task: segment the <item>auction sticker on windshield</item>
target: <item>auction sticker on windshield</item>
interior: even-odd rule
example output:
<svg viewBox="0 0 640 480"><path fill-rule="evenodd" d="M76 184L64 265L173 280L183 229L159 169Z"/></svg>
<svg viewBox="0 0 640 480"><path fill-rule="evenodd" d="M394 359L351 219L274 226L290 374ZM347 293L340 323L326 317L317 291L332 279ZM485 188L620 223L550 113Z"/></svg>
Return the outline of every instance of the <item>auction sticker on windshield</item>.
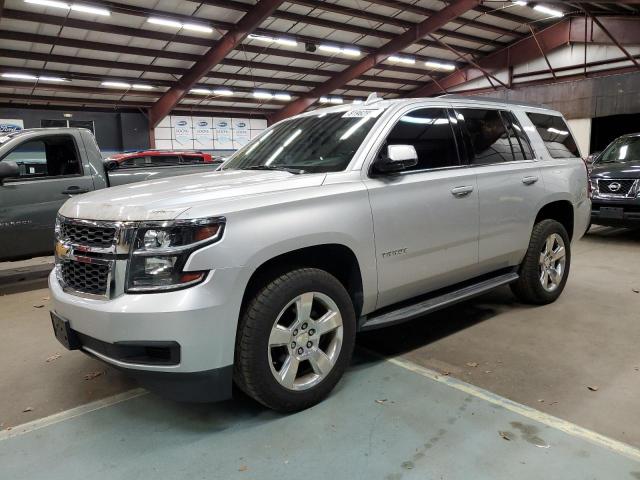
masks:
<svg viewBox="0 0 640 480"><path fill-rule="evenodd" d="M383 109L356 109L354 110L350 110L345 113L341 118L377 118L383 111Z"/></svg>

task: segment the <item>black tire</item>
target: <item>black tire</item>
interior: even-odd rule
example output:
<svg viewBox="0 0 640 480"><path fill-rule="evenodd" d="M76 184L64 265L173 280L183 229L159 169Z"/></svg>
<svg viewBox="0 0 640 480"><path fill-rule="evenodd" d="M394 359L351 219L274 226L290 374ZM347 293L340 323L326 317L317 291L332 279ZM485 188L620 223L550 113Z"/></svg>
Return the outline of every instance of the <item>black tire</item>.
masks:
<svg viewBox="0 0 640 480"><path fill-rule="evenodd" d="M317 404L329 394L341 378L351 359L355 341L356 320L354 308L350 296L344 287L335 277L323 270L312 268L301 268L283 274L265 284L256 294L246 300L237 331L234 371L234 380L239 388L251 397L269 408L282 412L291 412L301 410ZM294 298L308 292L318 292L330 297L337 306L342 317L343 329L342 345L332 369L321 382L305 390L296 391L286 388L277 381L272 372L269 363L269 337L273 326L280 313Z"/></svg>
<svg viewBox="0 0 640 480"><path fill-rule="evenodd" d="M563 225L555 220L547 219L534 225L528 249L519 269L519 279L510 285L513 293L521 302L530 304L541 305L552 303L559 297L565 286L569 274L571 259L571 247L569 237ZM544 288L540 280L541 271L539 266L540 254L548 237L555 233L560 236L564 243L566 261L562 278L557 288L550 292Z"/></svg>

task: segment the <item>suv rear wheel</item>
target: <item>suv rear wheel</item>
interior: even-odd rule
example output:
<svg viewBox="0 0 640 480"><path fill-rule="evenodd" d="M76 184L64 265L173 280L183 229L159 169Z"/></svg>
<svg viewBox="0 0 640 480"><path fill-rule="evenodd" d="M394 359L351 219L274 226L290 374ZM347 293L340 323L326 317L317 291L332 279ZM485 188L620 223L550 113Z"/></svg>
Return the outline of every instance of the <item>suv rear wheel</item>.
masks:
<svg viewBox="0 0 640 480"><path fill-rule="evenodd" d="M525 303L538 304L547 304L556 300L563 291L568 277L571 257L570 240L564 226L555 220L547 219L535 224L528 249L519 271L520 277L517 281L511 284L511 289L518 299Z"/></svg>
<svg viewBox="0 0 640 480"><path fill-rule="evenodd" d="M355 339L355 313L349 294L337 279L325 271L311 268L302 268L285 273L261 288L247 303L241 318L237 336L234 378L239 387L246 393L269 408L284 412L300 410L316 404L329 394L343 374L350 361Z"/></svg>

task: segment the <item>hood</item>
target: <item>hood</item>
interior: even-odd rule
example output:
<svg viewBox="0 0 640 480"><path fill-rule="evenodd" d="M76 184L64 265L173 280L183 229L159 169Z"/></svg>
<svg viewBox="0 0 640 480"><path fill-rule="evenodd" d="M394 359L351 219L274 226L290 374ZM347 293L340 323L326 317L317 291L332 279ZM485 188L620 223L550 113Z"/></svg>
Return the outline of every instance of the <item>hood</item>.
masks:
<svg viewBox="0 0 640 480"><path fill-rule="evenodd" d="M222 214L244 198L250 197L274 195L280 192L296 189L321 186L327 174L307 174L297 175L282 171L264 171L226 170L173 177L119 186L96 191L72 198L65 203L60 210L60 214L67 217L95 220L130 221L151 220L168 220L176 218L192 207L206 205L212 216Z"/></svg>
<svg viewBox="0 0 640 480"><path fill-rule="evenodd" d="M591 169L591 178L601 178L605 179L609 178L614 179L636 179L640 178L640 161L629 161L631 162L601 163L594 163Z"/></svg>

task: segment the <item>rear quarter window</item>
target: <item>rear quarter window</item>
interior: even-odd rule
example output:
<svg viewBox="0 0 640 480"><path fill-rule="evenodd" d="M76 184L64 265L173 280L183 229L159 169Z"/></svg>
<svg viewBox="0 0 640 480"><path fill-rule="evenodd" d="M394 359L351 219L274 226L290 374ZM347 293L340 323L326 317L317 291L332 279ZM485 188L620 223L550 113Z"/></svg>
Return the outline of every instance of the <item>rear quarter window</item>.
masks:
<svg viewBox="0 0 640 480"><path fill-rule="evenodd" d="M568 127L563 118L559 116L537 113L528 112L527 115L536 128L552 158L568 158L581 157L575 140L571 134Z"/></svg>

